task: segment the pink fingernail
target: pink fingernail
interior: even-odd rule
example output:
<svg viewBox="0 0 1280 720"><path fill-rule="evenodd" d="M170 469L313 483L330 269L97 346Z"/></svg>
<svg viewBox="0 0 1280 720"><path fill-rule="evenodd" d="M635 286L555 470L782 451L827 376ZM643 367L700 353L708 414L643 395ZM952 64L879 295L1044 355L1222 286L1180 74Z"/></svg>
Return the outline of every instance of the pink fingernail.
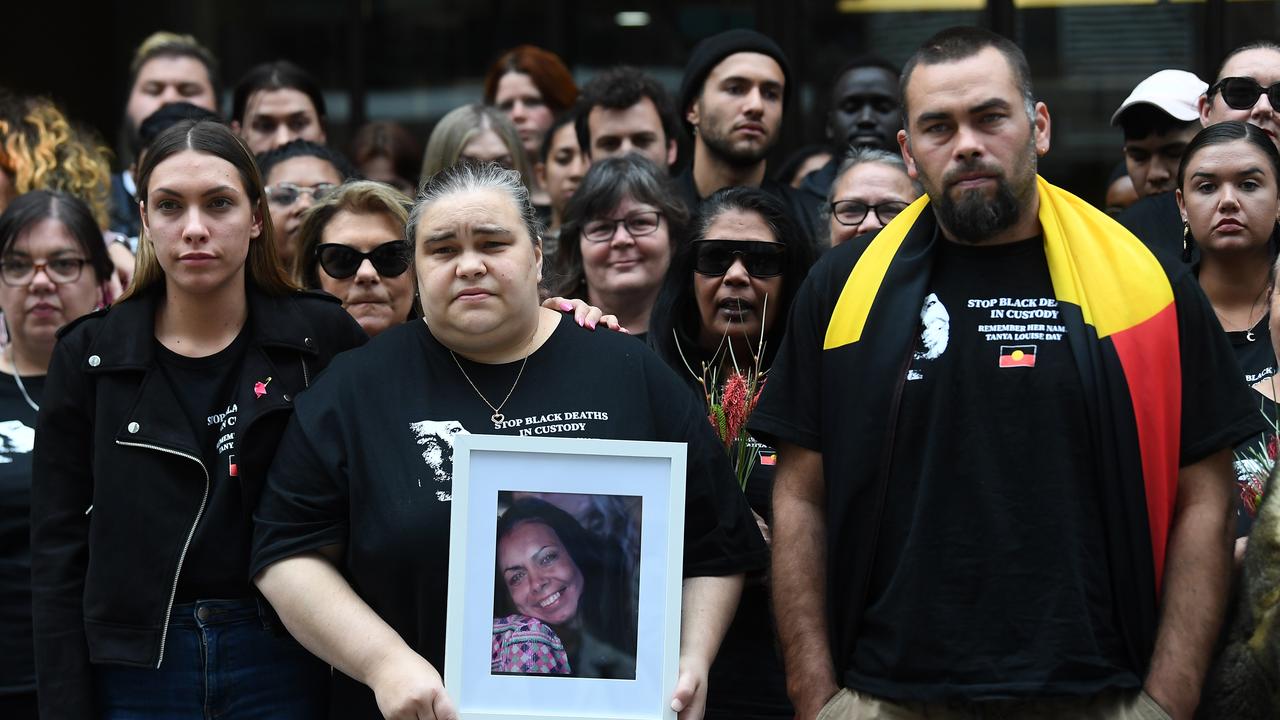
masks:
<svg viewBox="0 0 1280 720"><path fill-rule="evenodd" d="M572 310L574 306L571 302L561 302L560 306L563 311L568 311Z"/></svg>
<svg viewBox="0 0 1280 720"><path fill-rule="evenodd" d="M588 327L593 330L596 329L597 323L593 321L589 323Z"/></svg>
<svg viewBox="0 0 1280 720"><path fill-rule="evenodd" d="M579 326L585 326L584 320L582 319L577 319L577 324L579 324Z"/></svg>

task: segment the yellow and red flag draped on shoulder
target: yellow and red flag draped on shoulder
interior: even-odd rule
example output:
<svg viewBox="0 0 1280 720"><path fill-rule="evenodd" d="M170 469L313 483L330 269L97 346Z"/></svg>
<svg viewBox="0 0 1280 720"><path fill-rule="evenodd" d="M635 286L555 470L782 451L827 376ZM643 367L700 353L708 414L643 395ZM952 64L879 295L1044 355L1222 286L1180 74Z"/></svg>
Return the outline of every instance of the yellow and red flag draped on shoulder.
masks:
<svg viewBox="0 0 1280 720"><path fill-rule="evenodd" d="M1084 432L1091 440L1099 480L1113 491L1102 509L1108 536L1111 575L1131 651L1145 660L1153 643L1157 604L1177 487L1181 442L1182 384L1177 315L1170 278L1153 254L1125 228L1073 195L1037 177L1040 221L1052 284L1067 331L1068 344L1081 376L1090 425ZM889 358L900 357L914 339L919 307L926 288L938 223L925 196L913 203L871 240L848 275L826 328L823 351ZM876 359L858 365L895 373L899 366L895 361ZM1010 347L1008 363L1034 364L1034 357ZM873 382L901 382L901 378L874 377Z"/></svg>

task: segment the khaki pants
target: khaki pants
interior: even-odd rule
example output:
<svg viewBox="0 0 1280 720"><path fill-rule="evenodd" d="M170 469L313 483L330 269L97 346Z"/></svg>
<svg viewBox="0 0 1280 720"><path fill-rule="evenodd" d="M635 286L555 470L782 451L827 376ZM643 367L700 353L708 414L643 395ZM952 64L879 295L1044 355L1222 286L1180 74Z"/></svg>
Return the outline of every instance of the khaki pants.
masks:
<svg viewBox="0 0 1280 720"><path fill-rule="evenodd" d="M924 703L914 702L900 703L878 698L843 688L828 701L817 716L817 720L984 720L990 719L1024 720L1170 720L1170 716L1143 691L1111 691L1093 697L1014 700L981 702L961 701Z"/></svg>

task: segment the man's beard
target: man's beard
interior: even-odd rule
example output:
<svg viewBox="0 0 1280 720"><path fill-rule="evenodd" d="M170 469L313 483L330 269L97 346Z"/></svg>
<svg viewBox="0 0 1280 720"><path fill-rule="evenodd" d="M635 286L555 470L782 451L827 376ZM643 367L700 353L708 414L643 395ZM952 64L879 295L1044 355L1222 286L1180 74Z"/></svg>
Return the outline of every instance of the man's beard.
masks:
<svg viewBox="0 0 1280 720"><path fill-rule="evenodd" d="M731 142L726 135L700 128L698 132L712 153L730 165L739 168L749 168L761 162L767 155L776 140L776 136L772 138L767 138L765 142L757 146L737 147Z"/></svg>
<svg viewBox="0 0 1280 720"><path fill-rule="evenodd" d="M995 196L989 200L981 189L974 189L963 192L958 199L953 199L950 193L944 191L937 200L936 213L943 226L950 230L957 240L969 244L979 244L1014 225L1020 219L1021 211L1018 201L1006 179L1001 176L996 178L997 186Z"/></svg>
<svg viewBox="0 0 1280 720"><path fill-rule="evenodd" d="M1035 191L1034 145L1028 149L1031 154L1030 166L1016 178L1019 187L1014 187L998 167L975 161L954 169L944 175L941 190L922 174L921 178L927 189L939 221L958 241L968 244L981 244L1020 221L1024 208L1029 206L1031 193ZM990 198L980 189L966 190L955 199L948 190L959 176L975 172L993 173L996 184L995 196Z"/></svg>

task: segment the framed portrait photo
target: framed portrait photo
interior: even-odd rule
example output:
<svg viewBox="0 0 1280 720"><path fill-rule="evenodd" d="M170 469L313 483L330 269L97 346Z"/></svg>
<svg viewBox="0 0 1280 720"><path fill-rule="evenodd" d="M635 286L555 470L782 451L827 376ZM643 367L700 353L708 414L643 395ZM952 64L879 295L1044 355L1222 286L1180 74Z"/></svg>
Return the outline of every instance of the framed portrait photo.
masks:
<svg viewBox="0 0 1280 720"><path fill-rule="evenodd" d="M686 445L679 443L473 435L455 437L444 683L463 720L655 720L676 718L669 706L678 674L686 462Z"/></svg>

